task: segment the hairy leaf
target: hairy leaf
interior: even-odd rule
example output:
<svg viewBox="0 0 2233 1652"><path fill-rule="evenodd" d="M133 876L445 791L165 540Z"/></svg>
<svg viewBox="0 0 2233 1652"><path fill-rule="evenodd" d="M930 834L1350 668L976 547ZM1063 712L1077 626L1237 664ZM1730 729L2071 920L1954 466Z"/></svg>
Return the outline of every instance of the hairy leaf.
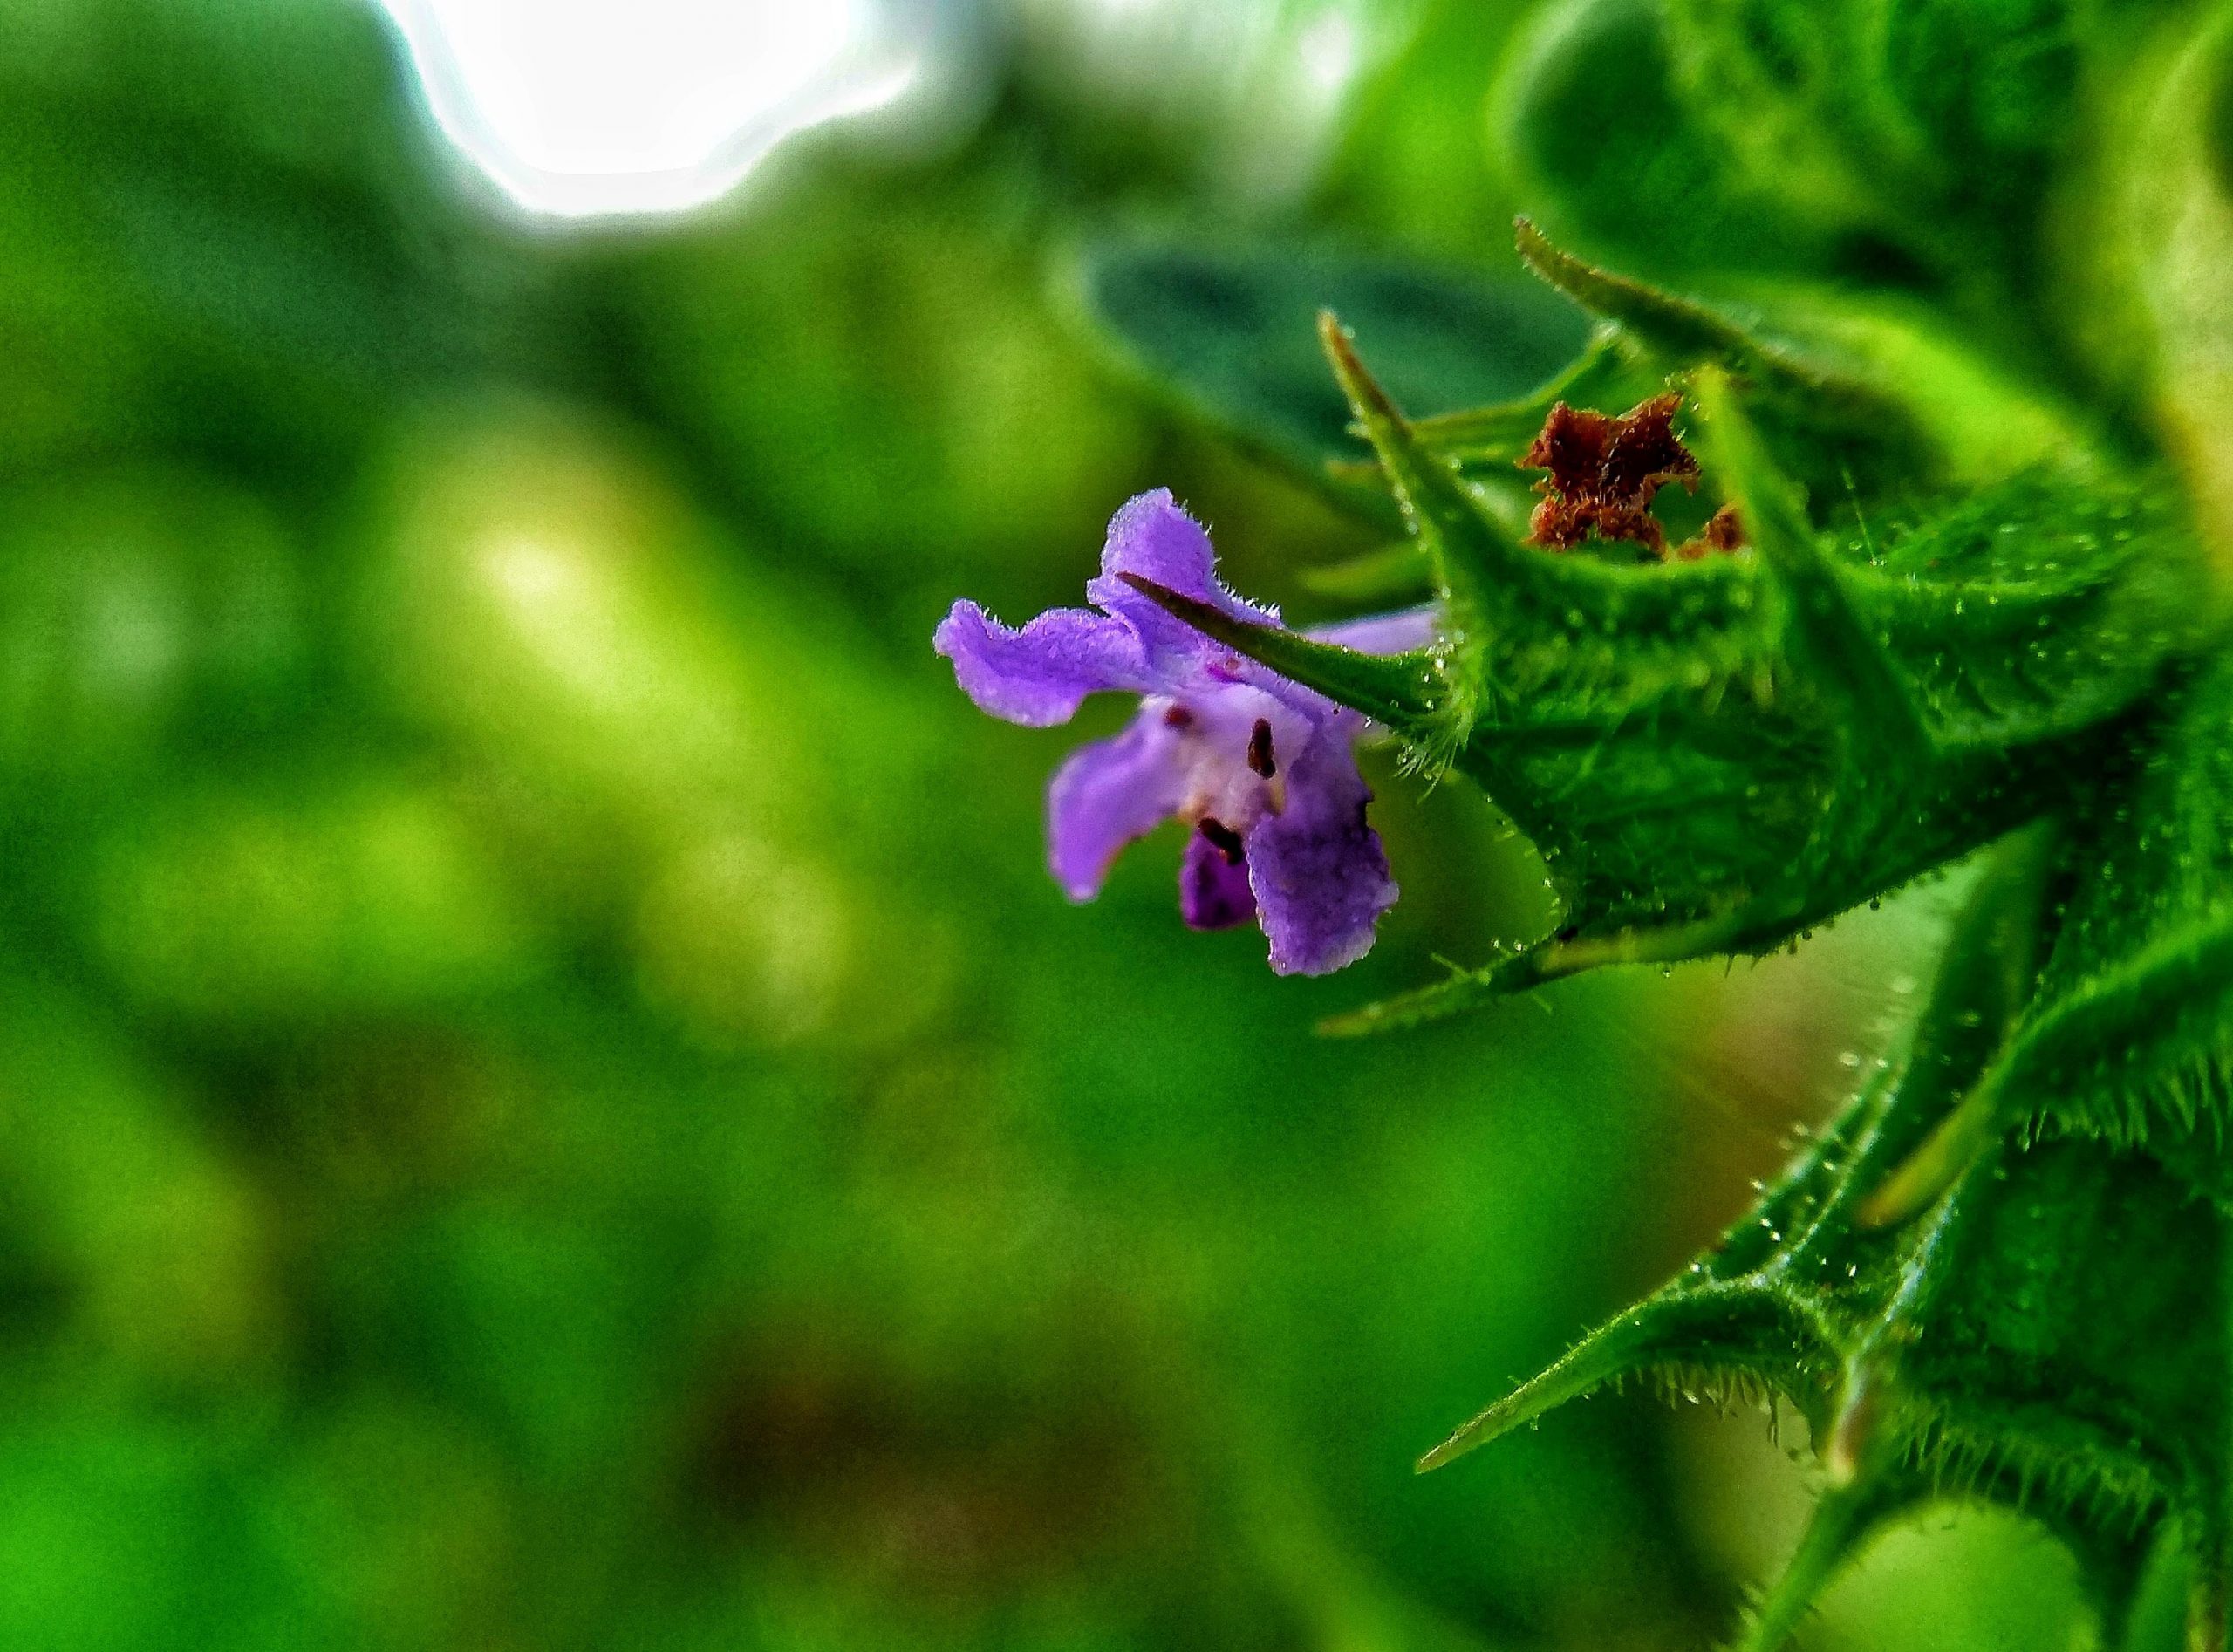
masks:
<svg viewBox="0 0 2233 1652"><path fill-rule="evenodd" d="M2002 747L2061 736L2113 716L2147 697L2168 659L2205 643L2216 625L2206 556L2169 478L2155 472L2134 483L2044 469L2025 472L1914 521L1892 522L1859 545L1869 560L1847 576L1847 587L1911 689L1932 742L1943 750Z"/></svg>
<svg viewBox="0 0 2233 1652"><path fill-rule="evenodd" d="M2134 780L2087 841L2065 924L2031 1009L1972 1102L2009 1125L2031 1121L2056 1133L2081 1132L2120 1143L2145 1143L2182 1176L2223 1204L2233 1205L2233 1176L2224 1160L2225 1128L2233 1119L2233 665L2217 663L2183 691L2157 737L2131 761Z"/></svg>
<svg viewBox="0 0 2233 1652"><path fill-rule="evenodd" d="M1784 1582L1764 1600L1745 1645L1762 1652L1781 1644L1801 1611L1875 1530L1920 1505L1952 1496L1979 1498L2032 1512L2066 1535L2107 1604L2130 1576L2137 1533L2182 1521L2202 1530L2221 1492L2216 1460L2228 1421L2223 1219L2211 1205L2182 1198L2159 1165L2076 1143L1998 1144L1975 1160L1926 1219L1891 1230L1860 1219L1869 1194L1976 1076L2018 1013L2030 980L2053 846L2037 838L2013 845L1978 886L1914 1035L1780 1182L1676 1280L1469 1423L1421 1463L1434 1468L1578 1395L1635 1377L1695 1396L1791 1403L1805 1417L1831 1486Z"/></svg>

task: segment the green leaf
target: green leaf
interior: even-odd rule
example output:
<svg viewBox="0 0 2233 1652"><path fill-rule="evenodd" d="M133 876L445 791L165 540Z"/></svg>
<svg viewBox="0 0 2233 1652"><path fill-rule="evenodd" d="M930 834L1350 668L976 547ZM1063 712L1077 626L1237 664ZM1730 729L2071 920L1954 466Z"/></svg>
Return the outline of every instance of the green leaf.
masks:
<svg viewBox="0 0 2233 1652"><path fill-rule="evenodd" d="M2027 469L2083 464L2092 443L2084 418L2009 363L1981 351L1977 332L1953 325L1945 314L1910 297L1841 286L1804 286L1787 283L1745 290L1761 323L1801 361L1809 361L1895 397L1914 421L1949 488L1989 485ZM1861 490L1862 478L1840 475L1825 502L1848 502ZM1895 490L1892 503L1912 505Z"/></svg>
<svg viewBox="0 0 2233 1652"><path fill-rule="evenodd" d="M1862 543L1870 562L1847 572L1843 584L1897 668L1933 744L1943 750L2000 748L2063 736L2116 716L2152 692L2168 659L2204 644L2220 625L2205 552L2170 478L2154 472L2133 483L2064 470L2029 470L1909 523L1893 522Z"/></svg>
<svg viewBox="0 0 2233 1652"><path fill-rule="evenodd" d="M2024 257L2057 160L2069 144L2095 10L2063 0L1834 0L1800 9L1766 0L1668 0L1668 36L1680 99L1693 126L1747 187L1778 201L1784 214L1831 232L1895 244L1972 294L2025 290L2032 282Z"/></svg>
<svg viewBox="0 0 2233 1652"><path fill-rule="evenodd" d="M1693 118L1673 77L1667 7L1658 0L1571 0L1539 9L1491 93L1492 145L1513 175L1517 198L1534 203L1560 232L1658 271L1701 268L1790 270L1819 266L1832 250L1820 229L1788 211L1786 198L1745 178L1717 135Z"/></svg>
<svg viewBox="0 0 2233 1652"><path fill-rule="evenodd" d="M2233 13L2218 7L2205 9L2195 27L2145 62L2130 119L2115 129L2107 224L2086 252L2109 268L2107 311L2128 316L2139 336L2127 345L2141 353L2138 373L2163 427L2166 444L2181 465L2223 556L2233 543L2233 349L2225 324L2233 285L2233 141L2228 139L2227 108L2233 108Z"/></svg>
<svg viewBox="0 0 2233 1652"><path fill-rule="evenodd" d="M1703 304L1592 265L1560 249L1524 216L1515 220L1515 244L1521 260L1547 283L1567 295L1588 311L1620 324L1645 348L1672 364L1713 363L1751 379L1807 386L1812 378L1802 366Z"/></svg>
<svg viewBox="0 0 2233 1652"><path fill-rule="evenodd" d="M1732 1652L1775 1652L1787 1642L1825 1589L1857 1555L1874 1534L1927 1500L1915 1478L1887 1475L1857 1484L1832 1484L1822 1492L1793 1554L1778 1580L1752 1609Z"/></svg>
<svg viewBox="0 0 2233 1652"><path fill-rule="evenodd" d="M1865 1227L1883 1227L1910 1219L1954 1183L1995 1138L1990 1112L1963 1102L2005 1042L2034 990L2046 939L2044 919L2049 884L2062 871L2064 848L2061 831L2044 823L2019 835L1996 852L1942 957L1932 996L1917 1024L1907 1084L1909 1103L1919 1116L1945 1115L1922 1144L1856 1207L1856 1220Z"/></svg>
<svg viewBox="0 0 2233 1652"><path fill-rule="evenodd" d="M2221 1494L2216 1460L2229 1420L2223 1218L2209 1204L2182 1198L2159 1165L2086 1142L1995 1145L1972 1162L1928 1218L1890 1231L1859 1219L1866 1199L1976 1078L2022 1002L2055 857L2049 840L2013 843L1974 892L1918 1026L1843 1114L1759 1202L1671 1282L1461 1429L1426 1459L1437 1466L1575 1396L1634 1377L1694 1396L1791 1402L1805 1416L1830 1489L1789 1573L1763 1603L1744 1646L1768 1652L1872 1533L1916 1505L1959 1496L2005 1504L2044 1519L2096 1573L2137 1552L2145 1535L2203 1519Z"/></svg>
<svg viewBox="0 0 2233 1652"><path fill-rule="evenodd" d="M1766 1398L1772 1379L1786 1374L1769 1352L1805 1334L1804 1322L1786 1317L1784 1303L1767 1293L1703 1287L1655 1295L1594 1332L1547 1369L1473 1417L1418 1460L1417 1472L1431 1472L1564 1404L1629 1376L1649 1375L1690 1382L1722 1398Z"/></svg>
<svg viewBox="0 0 2233 1652"><path fill-rule="evenodd" d="M2069 914L2043 973L2037 997L2006 1051L1979 1087L1980 1101L2003 1125L2029 1121L2054 1132L2080 1132L2120 1144L2142 1143L2204 1192L2233 1208L2233 1177L2222 1153L2226 1128L2233 1119L2233 662L2219 661L2197 675L2157 734L2129 761L2126 782L2102 807L2069 900Z"/></svg>
<svg viewBox="0 0 2233 1652"><path fill-rule="evenodd" d="M1318 484L1328 483L1328 465L1361 457L1342 396L1326 378L1314 327L1318 311L1332 308L1369 333L1390 381L1410 405L1437 412L1519 400L1563 372L1589 343L1589 319L1566 299L1523 277L1492 278L1303 247L1268 245L1219 252L1163 242L1110 242L1087 248L1076 268L1076 295L1082 314L1137 375L1196 416ZM1349 502L1385 511L1384 496L1344 488Z"/></svg>

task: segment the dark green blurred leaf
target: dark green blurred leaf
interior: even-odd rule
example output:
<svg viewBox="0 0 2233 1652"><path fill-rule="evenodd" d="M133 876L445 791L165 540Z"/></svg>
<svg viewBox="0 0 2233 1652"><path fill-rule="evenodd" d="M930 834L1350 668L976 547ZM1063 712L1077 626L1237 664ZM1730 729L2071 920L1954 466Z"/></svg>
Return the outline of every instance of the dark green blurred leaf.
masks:
<svg viewBox="0 0 2233 1652"><path fill-rule="evenodd" d="M1752 185L1690 111L1674 77L1667 7L1657 0L1573 0L1537 8L1495 87L1491 104L1492 143L1522 185L1523 205L1562 237L1656 274L1699 270L1787 270L1820 264L1828 254L1821 226L1795 216L1775 196Z"/></svg>
<svg viewBox="0 0 2233 1652"><path fill-rule="evenodd" d="M1588 345L1590 325L1579 309L1539 284L1516 278L1496 280L1294 246L1218 251L1164 242L1093 245L1080 256L1076 279L1083 311L1137 374L1199 418L1315 481L1325 483L1328 465L1362 457L1346 401L1328 375L1317 342L1317 315L1329 309L1369 344L1376 368L1404 406L1425 414L1521 399L1560 373Z"/></svg>

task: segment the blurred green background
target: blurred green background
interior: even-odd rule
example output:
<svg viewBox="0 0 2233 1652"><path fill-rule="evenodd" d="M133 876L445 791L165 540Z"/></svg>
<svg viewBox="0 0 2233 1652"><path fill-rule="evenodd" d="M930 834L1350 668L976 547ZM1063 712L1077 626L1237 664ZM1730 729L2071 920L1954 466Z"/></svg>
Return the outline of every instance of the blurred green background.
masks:
<svg viewBox="0 0 2233 1652"><path fill-rule="evenodd" d="M1174 51L1157 74L1093 33L1094 6L1020 5L994 33L972 117L913 145L831 127L794 141L720 208L634 228L531 229L460 176L378 14L345 0L53 0L10 9L0 74L0 1614L1 1648L1682 1649L1708 1644L1794 1536L1805 1487L1763 1422L1608 1398L1424 1480L1415 1454L1707 1239L1872 1047L1896 975L1924 966L1943 891L1925 891L1758 970L1580 983L1466 1022L1383 1043L1315 1042L1315 1017L1417 982L1530 922L1537 877L1478 796L1373 771L1403 898L1368 962L1328 981L1274 980L1254 932L1190 937L1173 911L1174 838L1131 852L1097 907L1069 908L1041 870L1040 789L1074 735L1017 731L973 712L927 641L958 594L1014 619L1076 597L1110 511L1137 488L1169 484L1213 524L1236 584L1324 618L1296 571L1372 547L1371 534L1148 400L1079 328L1062 273L1080 239L1121 229L1288 238L1499 268L1523 186L1501 169L1482 95L1526 7L1416 2L1364 10L1361 77L1315 126L1275 106L1304 7L1259 5L1230 58ZM2018 1524L1938 1514L1877 1553L1811 1632L1825 1649L2072 1645L2075 1596L2063 1561Z"/></svg>

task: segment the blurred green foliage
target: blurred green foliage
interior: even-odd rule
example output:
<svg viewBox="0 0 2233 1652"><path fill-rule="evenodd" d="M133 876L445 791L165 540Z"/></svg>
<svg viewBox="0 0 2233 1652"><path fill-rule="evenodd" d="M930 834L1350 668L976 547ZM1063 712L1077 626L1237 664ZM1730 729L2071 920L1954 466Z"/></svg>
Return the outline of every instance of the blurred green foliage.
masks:
<svg viewBox="0 0 2233 1652"><path fill-rule="evenodd" d="M1370 961L1331 982L1275 982L1253 935L1185 936L1171 909L1171 846L1130 857L1095 911L1070 911L1040 871L1039 789L1064 742L987 725L928 653L933 618L962 590L1013 618L1075 596L1110 510L1137 488L1169 483L1212 521L1237 582L1311 613L1302 570L1371 547L1371 536L1144 397L1073 331L1049 269L1106 226L1249 216L1255 229L1478 259L1537 178L1603 157L1484 140L1483 95L1499 64L1540 60L1534 91L1628 122L1667 196L1725 203L1682 226L1720 246L1771 185L1722 156L1649 147L1676 62L1654 7L1410 7L1315 195L1251 209L1219 198L1185 163L1183 137L1076 98L1026 51L973 136L912 160L816 140L697 220L563 239L517 227L456 183L375 16L341 0L69 0L14 18L0 92L0 1646L31 1648L1670 1648L1699 1644L1749 1572L1780 1460L1616 1403L1425 1482L1409 1463L1486 1390L1542 1361L1736 1209L1843 1029L1798 1010L1784 1087L1689 1063L1711 1031L1708 988L1607 981L1399 1043L1315 1045L1313 1019L1432 973L1432 957L1529 924L1540 877L1476 799L1376 775L1404 901ZM1844 1587L1825 1645L2028 1647L2072 1592L2059 1560L1988 1520L1917 1586L1911 1556ZM1878 114L2025 155L2048 139L2028 83ZM1747 244L1762 269L1815 256L1851 228L1793 211ZM1798 181L1820 193L1853 168L1827 147ZM1894 42L1920 65L1966 48L1918 31ZM1950 1601L1925 1634L1884 1602ZM1565 68L1609 52L1635 84Z"/></svg>

